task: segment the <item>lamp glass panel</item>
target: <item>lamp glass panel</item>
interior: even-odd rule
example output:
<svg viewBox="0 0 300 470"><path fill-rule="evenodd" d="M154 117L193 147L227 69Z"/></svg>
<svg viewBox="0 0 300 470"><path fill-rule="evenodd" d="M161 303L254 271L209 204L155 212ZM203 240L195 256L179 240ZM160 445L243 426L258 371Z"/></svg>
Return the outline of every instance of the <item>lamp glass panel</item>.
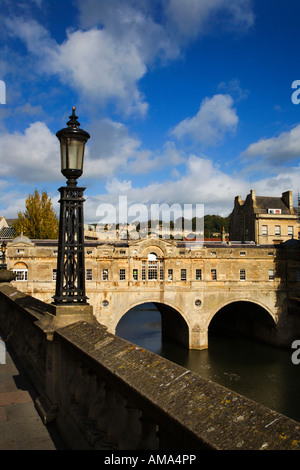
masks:
<svg viewBox="0 0 300 470"><path fill-rule="evenodd" d="M67 169L82 170L83 166L84 148L84 143L80 141L67 138L61 141L61 166L62 170Z"/></svg>

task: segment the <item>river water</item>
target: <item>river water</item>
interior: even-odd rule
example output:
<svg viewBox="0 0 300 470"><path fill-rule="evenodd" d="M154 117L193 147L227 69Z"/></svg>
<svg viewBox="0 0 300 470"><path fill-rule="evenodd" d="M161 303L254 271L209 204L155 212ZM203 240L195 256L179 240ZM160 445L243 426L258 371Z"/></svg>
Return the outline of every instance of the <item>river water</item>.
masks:
<svg viewBox="0 0 300 470"><path fill-rule="evenodd" d="M283 414L295 420L300 421L300 365L293 364L291 357L293 350L284 349L271 346L250 339L230 337L223 335L209 336L209 349L200 351L189 350L179 345L162 340L161 333L161 323L160 314L153 304L145 304L129 311L120 321L116 331L117 335L151 351L180 365L251 399Z"/></svg>

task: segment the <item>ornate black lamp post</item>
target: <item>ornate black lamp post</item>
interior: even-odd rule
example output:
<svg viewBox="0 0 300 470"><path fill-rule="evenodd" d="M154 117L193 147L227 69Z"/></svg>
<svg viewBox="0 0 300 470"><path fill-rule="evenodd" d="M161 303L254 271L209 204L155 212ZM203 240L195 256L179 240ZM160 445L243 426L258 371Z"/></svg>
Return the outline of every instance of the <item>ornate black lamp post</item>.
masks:
<svg viewBox="0 0 300 470"><path fill-rule="evenodd" d="M73 304L86 304L87 298L85 292L84 238L83 195L85 188L77 187L77 178L82 176L85 145L90 136L87 132L79 128L80 124L77 120L78 118L75 114L75 107L73 107L71 116L67 124L68 127L58 131L56 135L60 141L61 155L61 172L67 179L67 186L59 188L61 194L60 205L59 237L58 248L56 291L54 298L54 304L60 305Z"/></svg>

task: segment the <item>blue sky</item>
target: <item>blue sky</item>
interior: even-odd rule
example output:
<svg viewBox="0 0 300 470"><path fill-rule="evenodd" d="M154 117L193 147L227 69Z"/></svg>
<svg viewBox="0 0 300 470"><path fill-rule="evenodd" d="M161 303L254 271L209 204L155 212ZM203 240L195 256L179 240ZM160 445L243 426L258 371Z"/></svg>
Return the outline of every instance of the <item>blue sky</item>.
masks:
<svg viewBox="0 0 300 470"><path fill-rule="evenodd" d="M6 84L6 102L0 104L0 215L12 218L25 209L25 198L36 189L48 191L57 210L58 188L65 183L60 171L59 142L54 134L65 125L74 105L81 125L91 136L87 146L83 177L78 181L86 187L85 222L99 222L99 206L104 203L117 204L120 195L128 197L128 203L204 204L205 213L227 216L232 210L235 196L240 195L245 198L252 188L259 195L280 196L283 191L292 190L295 204L300 186L300 105L292 103L292 94L298 95L291 83L300 79L299 40L300 1L295 0L49 0L0 0L0 79Z"/></svg>

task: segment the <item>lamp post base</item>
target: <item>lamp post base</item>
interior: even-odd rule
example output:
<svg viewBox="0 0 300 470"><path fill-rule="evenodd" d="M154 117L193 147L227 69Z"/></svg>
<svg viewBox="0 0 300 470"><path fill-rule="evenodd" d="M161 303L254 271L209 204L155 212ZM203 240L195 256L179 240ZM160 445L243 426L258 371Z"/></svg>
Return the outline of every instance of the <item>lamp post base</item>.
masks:
<svg viewBox="0 0 300 470"><path fill-rule="evenodd" d="M44 330L47 335L48 340L52 340L54 331L57 329L82 321L86 322L91 324L98 323L95 316L93 314L93 306L86 304L87 305L71 304L62 305L48 304L48 310L42 319L38 321L39 326Z"/></svg>
<svg viewBox="0 0 300 470"><path fill-rule="evenodd" d="M56 291L54 298L54 304L60 306L67 305L81 305L87 303L87 298L85 294L85 274L84 251L84 240L83 193L85 188L80 188L74 185L69 186L59 188L61 194L60 205L60 217L59 230L58 253L57 268Z"/></svg>

